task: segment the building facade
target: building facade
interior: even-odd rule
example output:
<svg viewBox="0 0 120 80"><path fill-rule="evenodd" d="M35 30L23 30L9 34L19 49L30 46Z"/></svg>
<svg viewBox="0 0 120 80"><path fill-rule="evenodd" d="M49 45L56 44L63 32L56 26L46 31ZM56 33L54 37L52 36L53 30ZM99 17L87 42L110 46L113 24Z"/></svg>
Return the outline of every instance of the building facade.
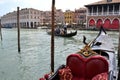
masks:
<svg viewBox="0 0 120 80"><path fill-rule="evenodd" d="M61 25L65 24L65 20L63 11L61 9L57 9L56 11L55 9L55 20L57 25Z"/></svg>
<svg viewBox="0 0 120 80"><path fill-rule="evenodd" d="M87 26L85 27L90 28L100 28L98 27L102 26L106 29L118 29L120 25L120 0L103 0L101 1L90 4L84 6L88 7L87 8Z"/></svg>
<svg viewBox="0 0 120 80"><path fill-rule="evenodd" d="M43 24L43 19L42 14L43 12L39 10L31 8L23 8L25 9L21 9L19 12L20 20L20 27L23 28L37 28L42 22ZM1 19L1 23L3 27L17 27L17 11L12 11L14 12L7 13L7 14L2 16Z"/></svg>
<svg viewBox="0 0 120 80"><path fill-rule="evenodd" d="M80 9L75 9L74 18L74 20L75 24L80 25L84 24L86 21L86 8L78 8Z"/></svg>
<svg viewBox="0 0 120 80"><path fill-rule="evenodd" d="M64 18L64 14L62 10L60 9L55 9L55 25L60 25L64 24L65 20ZM51 24L52 19L51 21L52 17L51 11L44 11L43 14L43 24L46 25L51 25Z"/></svg>
<svg viewBox="0 0 120 80"><path fill-rule="evenodd" d="M64 13L65 20L65 24L68 25L72 25L74 22L74 12L69 10L66 10Z"/></svg>
<svg viewBox="0 0 120 80"><path fill-rule="evenodd" d="M43 15L43 25L47 25L51 24L51 11L44 11L42 15Z"/></svg>

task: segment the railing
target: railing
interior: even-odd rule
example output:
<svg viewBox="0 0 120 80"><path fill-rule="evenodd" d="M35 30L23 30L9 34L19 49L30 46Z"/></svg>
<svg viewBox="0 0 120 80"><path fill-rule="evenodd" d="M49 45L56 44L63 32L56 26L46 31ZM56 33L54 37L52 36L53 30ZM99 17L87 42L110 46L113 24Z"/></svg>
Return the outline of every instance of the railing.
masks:
<svg viewBox="0 0 120 80"><path fill-rule="evenodd" d="M105 12L101 13L103 12L100 12L96 13L98 12L94 13L88 13L88 16L100 16L109 15L107 16L116 15L120 15L120 12L118 11L114 11L116 12Z"/></svg>

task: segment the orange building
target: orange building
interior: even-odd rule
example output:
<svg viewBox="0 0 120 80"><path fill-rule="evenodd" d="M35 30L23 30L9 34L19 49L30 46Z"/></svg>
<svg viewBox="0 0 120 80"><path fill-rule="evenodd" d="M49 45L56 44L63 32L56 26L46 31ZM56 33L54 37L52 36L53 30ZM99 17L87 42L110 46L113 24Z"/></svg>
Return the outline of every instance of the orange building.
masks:
<svg viewBox="0 0 120 80"><path fill-rule="evenodd" d="M100 28L98 27L102 26L106 29L118 29L120 25L120 0L104 0L90 4L84 6L87 7L87 28Z"/></svg>

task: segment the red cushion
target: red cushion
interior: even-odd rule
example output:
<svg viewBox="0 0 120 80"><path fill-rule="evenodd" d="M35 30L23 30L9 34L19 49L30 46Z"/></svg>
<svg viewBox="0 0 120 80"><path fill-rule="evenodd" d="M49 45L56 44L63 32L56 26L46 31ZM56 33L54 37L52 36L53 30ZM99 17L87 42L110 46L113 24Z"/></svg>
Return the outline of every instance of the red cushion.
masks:
<svg viewBox="0 0 120 80"><path fill-rule="evenodd" d="M72 54L68 56L67 59L66 65L70 67L68 68L70 68L73 75L73 79L71 80L77 80L78 77L79 79L80 80L85 80L83 79L87 80L91 80L95 75L105 72L108 72L108 63L105 59L105 58L99 55L95 56L90 56L92 57L86 58L84 57L79 54Z"/></svg>
<svg viewBox="0 0 120 80"><path fill-rule="evenodd" d="M108 62L105 60L106 59L101 56L93 56L89 58L88 57L86 64L85 68L86 66L86 78L91 79L96 75L104 72L108 72Z"/></svg>
<svg viewBox="0 0 120 80"><path fill-rule="evenodd" d="M71 71L68 66L64 68L59 70L59 72L60 80L71 80L73 77Z"/></svg>
<svg viewBox="0 0 120 80"><path fill-rule="evenodd" d="M103 73L99 74L92 78L92 80L108 80L108 73Z"/></svg>
<svg viewBox="0 0 120 80"><path fill-rule="evenodd" d="M75 77L73 77L72 80L85 80L85 78Z"/></svg>
<svg viewBox="0 0 120 80"><path fill-rule="evenodd" d="M80 56L78 55L80 54L72 54L68 56L67 60L67 64L71 70L71 71L74 77L75 76L80 77L84 77L85 72L84 74L84 67L85 69L84 64L84 59Z"/></svg>

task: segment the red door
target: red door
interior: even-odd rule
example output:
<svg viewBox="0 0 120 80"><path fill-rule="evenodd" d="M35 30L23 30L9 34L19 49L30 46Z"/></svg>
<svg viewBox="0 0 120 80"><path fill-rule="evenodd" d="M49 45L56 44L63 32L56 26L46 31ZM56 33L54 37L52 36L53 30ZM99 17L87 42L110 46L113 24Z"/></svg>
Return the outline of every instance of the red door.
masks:
<svg viewBox="0 0 120 80"><path fill-rule="evenodd" d="M97 28L101 28L99 27L103 25L101 24L103 24L101 19L98 19L97 24L96 23Z"/></svg>
<svg viewBox="0 0 120 80"><path fill-rule="evenodd" d="M119 27L119 20L118 19L114 19L111 26L112 29L118 29Z"/></svg>
<svg viewBox="0 0 120 80"><path fill-rule="evenodd" d="M110 25L110 20L108 19L106 19L103 26L105 29L110 29L111 23Z"/></svg>
<svg viewBox="0 0 120 80"><path fill-rule="evenodd" d="M95 22L92 18L89 22L89 26L94 26L95 24Z"/></svg>

